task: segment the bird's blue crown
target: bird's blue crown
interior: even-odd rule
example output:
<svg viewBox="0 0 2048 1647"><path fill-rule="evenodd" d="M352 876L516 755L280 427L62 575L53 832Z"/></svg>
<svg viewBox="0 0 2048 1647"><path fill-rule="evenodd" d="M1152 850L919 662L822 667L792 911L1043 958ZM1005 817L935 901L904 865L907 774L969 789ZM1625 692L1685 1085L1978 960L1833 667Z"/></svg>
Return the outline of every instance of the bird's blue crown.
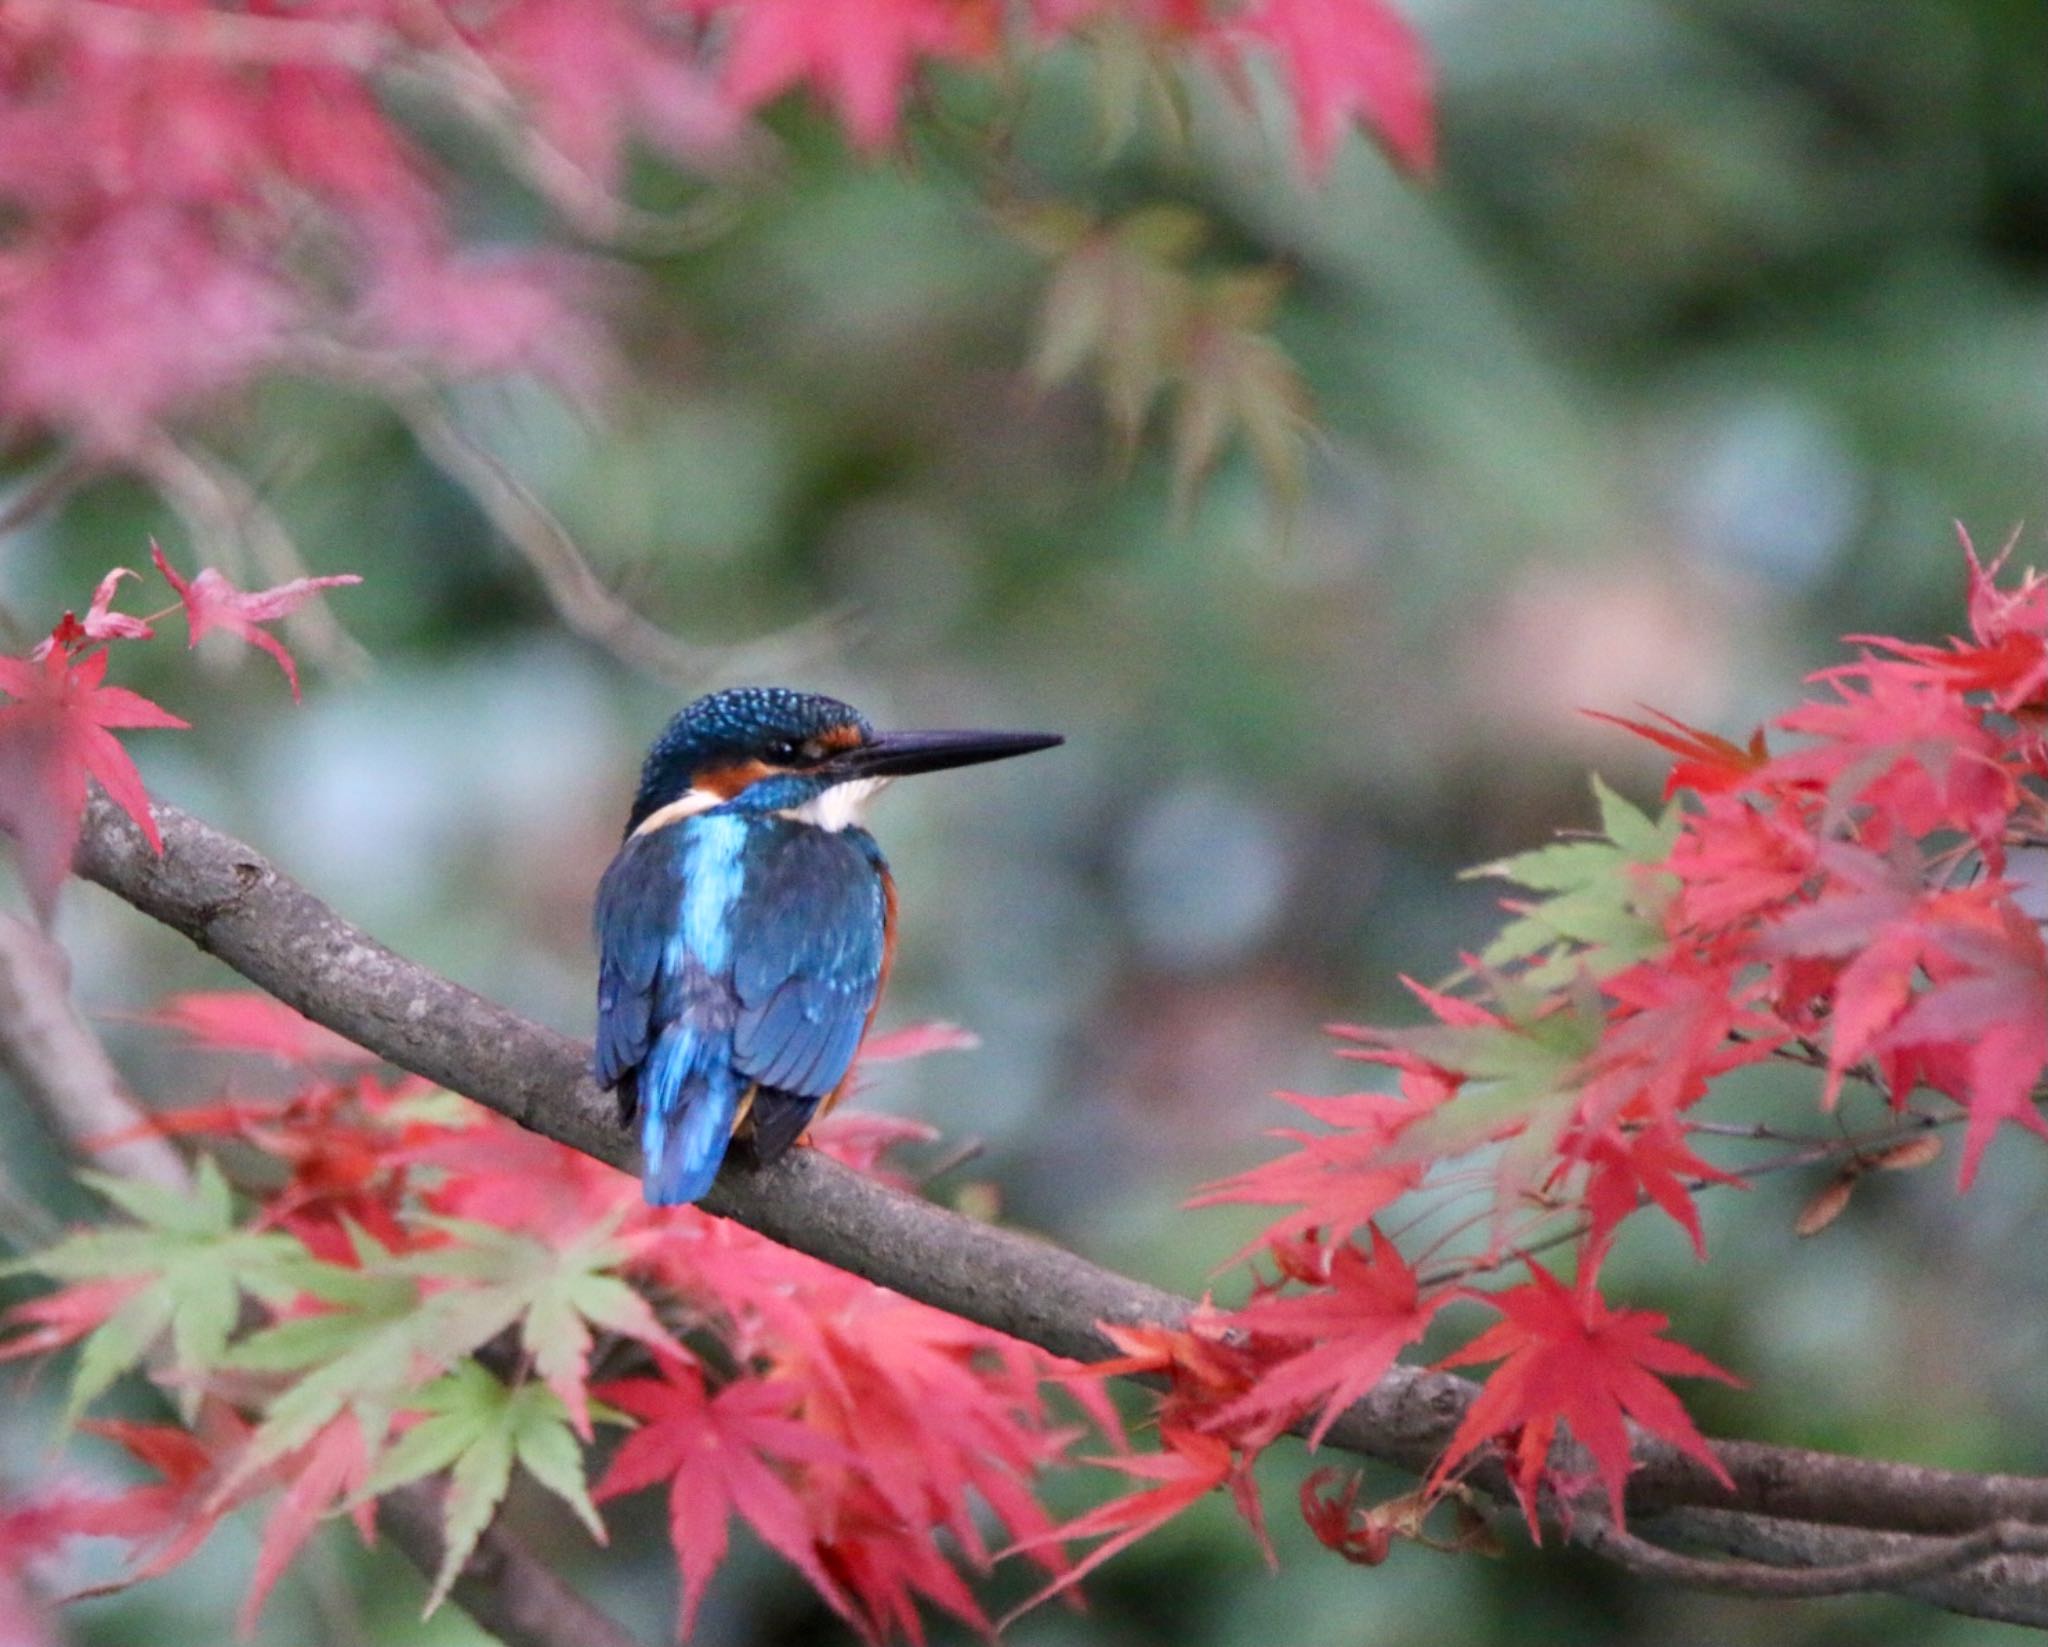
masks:
<svg viewBox="0 0 2048 1647"><path fill-rule="evenodd" d="M686 794L705 770L757 760L776 766L802 762L807 746L852 727L864 742L874 735L868 721L848 704L826 696L771 686L721 690L693 701L675 715L651 747L643 765L639 787L626 828L629 835L649 815Z"/></svg>

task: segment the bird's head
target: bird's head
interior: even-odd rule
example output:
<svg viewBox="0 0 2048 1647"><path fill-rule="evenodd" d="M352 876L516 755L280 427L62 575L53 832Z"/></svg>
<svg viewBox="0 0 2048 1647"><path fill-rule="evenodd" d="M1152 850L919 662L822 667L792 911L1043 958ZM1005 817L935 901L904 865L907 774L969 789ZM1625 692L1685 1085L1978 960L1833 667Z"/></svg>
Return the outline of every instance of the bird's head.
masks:
<svg viewBox="0 0 2048 1647"><path fill-rule="evenodd" d="M1051 734L965 731L878 732L848 704L828 697L781 688L739 688L695 699L674 717L648 752L626 832L630 836L718 806L793 816L832 830L858 821L861 803L895 777L1006 758L1052 747L1064 740Z"/></svg>

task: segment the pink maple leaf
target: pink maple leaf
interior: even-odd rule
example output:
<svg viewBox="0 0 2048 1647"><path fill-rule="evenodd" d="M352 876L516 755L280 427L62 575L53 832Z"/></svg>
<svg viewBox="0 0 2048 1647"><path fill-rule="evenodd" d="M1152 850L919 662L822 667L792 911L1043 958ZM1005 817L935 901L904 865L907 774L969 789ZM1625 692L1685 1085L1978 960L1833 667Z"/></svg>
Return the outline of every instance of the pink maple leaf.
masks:
<svg viewBox="0 0 2048 1647"><path fill-rule="evenodd" d="M1433 96L1429 58L1410 24L1386 0L1255 0L1215 38L1227 74L1236 69L1229 53L1243 41L1268 47L1280 61L1293 92L1301 153L1311 176L1325 175L1340 143L1353 123L1368 130L1400 166L1426 174L1436 162Z"/></svg>
<svg viewBox="0 0 2048 1647"><path fill-rule="evenodd" d="M972 1031L943 1020L927 1020L868 1037L859 1049L858 1064L863 1067L882 1063L910 1060L946 1051L973 1051L981 1046L980 1038Z"/></svg>
<svg viewBox="0 0 2048 1647"><path fill-rule="evenodd" d="M724 69L724 89L737 105L750 110L804 81L827 102L857 146L872 151L893 137L902 99L918 59L932 57L960 59L987 55L998 39L998 10L985 3L960 4L960 0L755 0L738 7L716 0L698 0L707 9L724 9L731 15L733 34Z"/></svg>
<svg viewBox="0 0 2048 1647"><path fill-rule="evenodd" d="M526 0L477 14L475 44L527 97L537 128L574 164L608 186L616 186L630 136L644 136L683 160L701 165L715 162L731 148L739 120L698 63L665 48L658 14L629 0Z"/></svg>
<svg viewBox="0 0 2048 1647"><path fill-rule="evenodd" d="M220 629L270 654L284 672L295 700L301 695L295 662L283 644L260 625L282 619L316 594L326 589L360 584L360 576L351 574L295 579L267 590L245 591L236 588L220 570L206 567L188 582L170 564L158 545L151 543L152 561L181 599L188 625L189 645L195 645L209 631Z"/></svg>
<svg viewBox="0 0 2048 1647"><path fill-rule="evenodd" d="M54 648L74 653L89 643L116 639L148 639L154 635L153 627L145 619L111 611L112 603L121 579L138 577L131 569L118 567L107 573L96 589L83 621L69 610L53 631L30 655L31 661L42 661Z"/></svg>
<svg viewBox="0 0 2048 1647"><path fill-rule="evenodd" d="M1961 1187L1968 1189L1994 1132L2007 1121L2048 1137L2034 1090L2048 1064L2048 948L2036 923L2005 898L1974 920L1952 922L1938 930L1944 953L1930 959L1927 969L1933 981L1892 1024L1882 1040L1886 1052L1949 1050L1966 1076L1965 1089L1956 1096L1969 1110L1961 1168Z"/></svg>
<svg viewBox="0 0 2048 1647"><path fill-rule="evenodd" d="M0 309L0 409L69 428L101 451L125 452L145 443L161 414L181 399L239 384L272 357L297 305L266 260L221 230L209 214L159 199L140 199L88 216L89 227L33 236L22 250L10 254L8 300Z"/></svg>
<svg viewBox="0 0 2048 1647"><path fill-rule="evenodd" d="M88 777L98 780L109 796L131 816L155 851L163 849L139 773L109 728L186 728L186 722L130 690L103 685L108 657L103 650L77 660L55 647L39 660L0 657L0 691L18 701L0 707L0 830L16 839L25 883L46 917L67 869L85 805Z"/></svg>

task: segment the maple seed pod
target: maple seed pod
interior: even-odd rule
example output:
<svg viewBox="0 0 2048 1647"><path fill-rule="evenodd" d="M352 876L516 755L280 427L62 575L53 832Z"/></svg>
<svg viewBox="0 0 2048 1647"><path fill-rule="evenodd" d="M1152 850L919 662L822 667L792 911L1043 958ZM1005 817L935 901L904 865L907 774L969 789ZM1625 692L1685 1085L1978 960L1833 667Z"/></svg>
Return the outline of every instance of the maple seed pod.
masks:
<svg viewBox="0 0 2048 1647"><path fill-rule="evenodd" d="M1809 1201L1795 1220L1793 1228L1796 1235L1803 1238L1817 1234L1837 1219L1846 1208L1862 1170L1851 1168L1842 1172Z"/></svg>
<svg viewBox="0 0 2048 1647"><path fill-rule="evenodd" d="M1943 1140L1939 1135L1929 1133L1878 1152L1869 1158L1869 1166L1875 1170L1892 1171L1906 1171L1923 1167L1935 1161L1942 1154Z"/></svg>

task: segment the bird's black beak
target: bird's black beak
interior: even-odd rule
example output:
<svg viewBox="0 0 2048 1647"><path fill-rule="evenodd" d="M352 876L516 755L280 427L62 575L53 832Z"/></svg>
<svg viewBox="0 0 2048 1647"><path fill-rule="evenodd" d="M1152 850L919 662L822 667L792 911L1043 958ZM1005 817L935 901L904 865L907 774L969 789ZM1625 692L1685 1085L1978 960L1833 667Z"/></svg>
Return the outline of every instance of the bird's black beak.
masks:
<svg viewBox="0 0 2048 1647"><path fill-rule="evenodd" d="M1022 732L948 731L883 732L865 744L833 756L818 770L837 780L896 777L1000 760L1055 747L1065 740L1059 735Z"/></svg>

